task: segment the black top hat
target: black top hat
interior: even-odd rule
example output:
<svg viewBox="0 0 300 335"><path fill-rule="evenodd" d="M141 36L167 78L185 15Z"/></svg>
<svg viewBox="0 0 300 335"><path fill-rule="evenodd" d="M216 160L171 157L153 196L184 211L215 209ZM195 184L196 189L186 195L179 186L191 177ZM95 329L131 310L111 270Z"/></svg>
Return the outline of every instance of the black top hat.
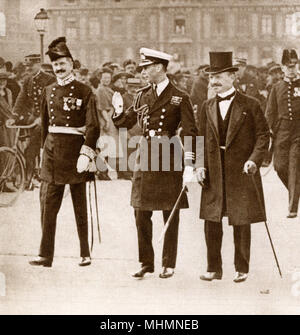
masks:
<svg viewBox="0 0 300 335"><path fill-rule="evenodd" d="M64 37L60 37L52 41L52 42L48 47L48 51L45 53L50 56L49 57L51 61L51 62L63 57L68 57L72 59L73 61L73 58L66 44L66 38Z"/></svg>
<svg viewBox="0 0 300 335"><path fill-rule="evenodd" d="M282 61L282 65L287 65L287 66L291 65L295 65L296 64L298 60L298 56L295 49L285 49L283 50Z"/></svg>
<svg viewBox="0 0 300 335"><path fill-rule="evenodd" d="M238 67L234 67L232 64L232 52L211 52L209 53L210 57L210 66L203 70L207 73L217 74L218 73L230 71L228 72L234 72L239 70Z"/></svg>

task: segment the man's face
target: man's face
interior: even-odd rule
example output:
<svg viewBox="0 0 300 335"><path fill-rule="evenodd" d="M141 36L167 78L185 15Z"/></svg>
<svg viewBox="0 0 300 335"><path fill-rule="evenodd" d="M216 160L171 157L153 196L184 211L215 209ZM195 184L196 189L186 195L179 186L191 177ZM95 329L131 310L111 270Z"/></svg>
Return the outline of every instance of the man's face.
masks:
<svg viewBox="0 0 300 335"><path fill-rule="evenodd" d="M125 88L123 81L123 80L124 79L120 78L118 79L114 82L114 86L120 88Z"/></svg>
<svg viewBox="0 0 300 335"><path fill-rule="evenodd" d="M295 78L297 76L298 68L298 64L296 63L293 64L285 65L282 66L282 71L283 71L285 76L288 78Z"/></svg>
<svg viewBox="0 0 300 335"><path fill-rule="evenodd" d="M148 82L152 83L156 82L157 77L159 72L158 65L160 64L152 64L144 67L143 68L142 72L141 72L143 77L144 75L148 80Z"/></svg>
<svg viewBox="0 0 300 335"><path fill-rule="evenodd" d="M30 72L33 74L39 73L38 72L40 69L41 68L41 64L39 63L33 63L30 68Z"/></svg>
<svg viewBox="0 0 300 335"><path fill-rule="evenodd" d="M101 79L101 84L104 86L109 86L111 82L111 74L106 72L102 74Z"/></svg>
<svg viewBox="0 0 300 335"><path fill-rule="evenodd" d="M53 70L55 74L59 79L63 79L69 75L70 75L73 69L73 62L70 58L66 57L62 57L52 62L52 64Z"/></svg>
<svg viewBox="0 0 300 335"><path fill-rule="evenodd" d="M131 73L135 74L136 70L136 65L134 64L129 64L127 65L126 65L125 70L126 71L124 72Z"/></svg>
<svg viewBox="0 0 300 335"><path fill-rule="evenodd" d="M210 86L214 91L216 94L225 92L229 90L233 85L233 83L235 79L235 74L232 72L221 72L223 73L213 74L209 74L209 78Z"/></svg>

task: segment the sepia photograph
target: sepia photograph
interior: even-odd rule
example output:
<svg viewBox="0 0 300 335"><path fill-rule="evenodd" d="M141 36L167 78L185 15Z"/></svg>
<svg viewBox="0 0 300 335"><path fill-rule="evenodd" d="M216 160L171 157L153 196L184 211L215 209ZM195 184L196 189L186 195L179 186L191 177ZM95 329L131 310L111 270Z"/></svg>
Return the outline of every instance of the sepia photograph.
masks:
<svg viewBox="0 0 300 335"><path fill-rule="evenodd" d="M300 0L0 0L0 315L5 316L98 316L97 331L126 332L170 330L199 331L201 323L196 316L225 315L300 315L300 222L299 218L300 176Z"/></svg>

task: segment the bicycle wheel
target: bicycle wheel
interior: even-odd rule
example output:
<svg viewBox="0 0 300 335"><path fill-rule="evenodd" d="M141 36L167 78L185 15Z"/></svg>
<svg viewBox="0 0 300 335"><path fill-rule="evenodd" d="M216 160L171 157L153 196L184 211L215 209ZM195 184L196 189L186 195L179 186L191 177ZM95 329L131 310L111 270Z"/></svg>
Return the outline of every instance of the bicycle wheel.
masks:
<svg viewBox="0 0 300 335"><path fill-rule="evenodd" d="M20 194L24 190L25 178L24 166L20 158L16 152L10 148L6 147L0 147L0 207L8 207L13 205L17 199Z"/></svg>

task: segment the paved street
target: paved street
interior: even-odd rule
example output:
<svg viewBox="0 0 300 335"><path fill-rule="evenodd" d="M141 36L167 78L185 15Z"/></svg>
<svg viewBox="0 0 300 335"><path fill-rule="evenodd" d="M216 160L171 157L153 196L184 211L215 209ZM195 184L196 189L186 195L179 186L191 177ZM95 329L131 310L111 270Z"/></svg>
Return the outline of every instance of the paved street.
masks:
<svg viewBox="0 0 300 335"><path fill-rule="evenodd" d="M199 202L201 190L197 184L189 184L189 194L190 208L182 211L179 238L178 260L175 276L166 280L158 278L162 245L157 242L162 228L162 216L159 211L154 214L154 235L153 240L156 253L156 273L140 281L133 280L129 275L139 267L137 260L137 239L133 211L129 205L131 182L125 181L97 182L99 200L102 241L100 245L95 238L92 266L84 268L78 266L79 247L70 194L66 194L58 219L55 256L52 268L38 268L29 266L28 261L38 253L41 232L39 218L39 193L37 188L34 192L24 192L13 208L0 208L0 271L5 275L6 293L0 286L0 314L202 314L300 314L300 272L300 219L285 219L287 208L287 193L272 170L263 180L264 184L269 227L283 273L283 279L279 276L263 222L252 226L252 237L250 273L247 281L240 284L233 283L233 245L232 228L224 223L223 253L224 273L222 281L204 282L199 279L199 275L206 270L206 250L203 231L203 223L199 218Z"/></svg>

